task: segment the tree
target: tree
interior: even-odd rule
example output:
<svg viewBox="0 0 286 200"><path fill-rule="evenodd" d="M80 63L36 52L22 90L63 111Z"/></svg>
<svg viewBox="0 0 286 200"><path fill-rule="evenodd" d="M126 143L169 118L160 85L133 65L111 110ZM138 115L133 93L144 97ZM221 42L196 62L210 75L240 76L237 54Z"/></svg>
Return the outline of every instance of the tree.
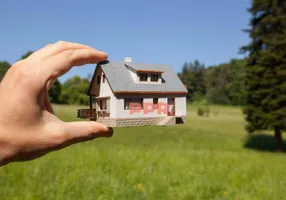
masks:
<svg viewBox="0 0 286 200"><path fill-rule="evenodd" d="M61 93L62 87L61 89L61 84L58 80L57 78L55 82L53 85L50 89L49 91L49 95L51 103L55 103L57 104L61 103L60 99L61 97Z"/></svg>
<svg viewBox="0 0 286 200"><path fill-rule="evenodd" d="M87 94L89 86L89 82L87 78L80 78L79 76L75 76L65 81L62 87L62 95L61 99L63 103L71 104L84 105L88 105L89 103L89 98Z"/></svg>
<svg viewBox="0 0 286 200"><path fill-rule="evenodd" d="M10 65L7 61L3 61L5 62L0 62L0 83L1 81L5 75L7 71L8 71L11 66Z"/></svg>
<svg viewBox="0 0 286 200"><path fill-rule="evenodd" d="M229 85L231 80L229 67L227 63L226 64L222 64L218 66L213 66L209 68L206 77L207 75L206 81L207 79L207 92L206 96L209 102L219 104L230 104L229 95Z"/></svg>
<svg viewBox="0 0 286 200"><path fill-rule="evenodd" d="M21 56L20 60L22 60L28 58L31 54L35 53L33 51L29 51L27 52L23 55Z"/></svg>
<svg viewBox="0 0 286 200"><path fill-rule="evenodd" d="M220 104L243 105L245 104L245 83L244 85L246 59L231 59L229 62L211 66L205 68L202 64L195 60L193 63L189 63L185 62L180 73L178 75L182 82L188 86L188 89L191 96L191 101L200 100L206 99L209 103Z"/></svg>
<svg viewBox="0 0 286 200"><path fill-rule="evenodd" d="M230 76L230 82L228 86L228 96L229 100L232 105L245 105L246 94L245 81L245 70L246 60L244 59L239 59L241 60L236 59L232 59L228 65L229 66Z"/></svg>
<svg viewBox="0 0 286 200"><path fill-rule="evenodd" d="M252 6L248 10L252 16L250 22L251 28L247 31L251 38L251 43L243 47L242 46L242 51L249 54L248 62L246 68L246 76L245 81L247 92L246 97L246 106L244 110L248 124L246 128L249 133L250 133L260 130L273 130L275 135L276 151L282 151L282 132L286 130L286 57L286 0L252 0Z"/></svg>
<svg viewBox="0 0 286 200"><path fill-rule="evenodd" d="M204 96L206 92L205 77L204 75L205 71L205 66L202 64L197 60L196 60L192 63L193 62L188 63L184 63L181 73L178 73L179 78L181 79L183 83L187 85L188 89L188 90L191 94L191 100L199 100Z"/></svg>

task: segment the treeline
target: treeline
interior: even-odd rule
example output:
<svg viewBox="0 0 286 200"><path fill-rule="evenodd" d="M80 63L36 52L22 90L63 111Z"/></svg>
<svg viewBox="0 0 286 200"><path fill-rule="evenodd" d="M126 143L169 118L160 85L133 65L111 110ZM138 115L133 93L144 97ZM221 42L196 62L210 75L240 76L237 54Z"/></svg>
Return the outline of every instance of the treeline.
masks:
<svg viewBox="0 0 286 200"><path fill-rule="evenodd" d="M244 105L246 100L245 75L245 70L246 60L242 59L232 59L230 62L221 64L216 66L206 66L197 60L193 62L186 62L182 67L181 72L177 74L182 81L187 86L189 93L188 99L193 103L205 101L211 104L238 105ZM57 80L49 92L49 95L52 103L59 104L68 104L89 105L89 98L87 95L91 76L89 74L89 77L83 78L75 76L67 80L63 83L61 83ZM0 80L1 80L11 65L7 62L0 62ZM25 59L34 52L29 51L19 59Z"/></svg>
<svg viewBox="0 0 286 200"><path fill-rule="evenodd" d="M87 95L90 80L89 76L86 78L82 78L78 76L75 76L71 78L62 83L58 80L57 79L55 83L49 91L49 96L52 103L57 104L71 104L84 105L88 105L89 103L89 98ZM2 80L8 70L11 66L9 62L5 61L1 61L3 62L0 62L0 81ZM26 58L33 53L32 51L28 51L27 53L23 55L20 59L22 59Z"/></svg>
<svg viewBox="0 0 286 200"><path fill-rule="evenodd" d="M246 97L245 78L245 71L246 59L233 59L229 62L225 63L215 66L206 66L197 60L190 62L186 62L183 66L181 72L178 73L179 78L181 79L183 83L187 86L189 93L188 99L192 102L198 102L205 101L212 104L237 105L244 105Z"/></svg>
<svg viewBox="0 0 286 200"><path fill-rule="evenodd" d="M63 83L62 84L57 80L50 90L49 93L50 99L52 103L57 104L66 104L85 105L89 105L89 96L88 98L87 93L89 86L89 79L87 78L82 78L78 76L74 76Z"/></svg>
<svg viewBox="0 0 286 200"><path fill-rule="evenodd" d="M7 61L4 61L0 62L0 82L2 80L7 71L10 67L10 65Z"/></svg>

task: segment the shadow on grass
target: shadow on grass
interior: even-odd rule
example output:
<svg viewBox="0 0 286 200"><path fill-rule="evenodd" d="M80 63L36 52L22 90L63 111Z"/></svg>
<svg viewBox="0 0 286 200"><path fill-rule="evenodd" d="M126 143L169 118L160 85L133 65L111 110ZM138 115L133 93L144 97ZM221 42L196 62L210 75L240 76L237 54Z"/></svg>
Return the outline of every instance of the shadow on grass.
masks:
<svg viewBox="0 0 286 200"><path fill-rule="evenodd" d="M247 136L247 137L244 144L244 148L247 148L260 151L276 152L274 136L267 135L261 134L251 134ZM283 141L282 145L283 149L284 154L285 153L286 145L286 141Z"/></svg>

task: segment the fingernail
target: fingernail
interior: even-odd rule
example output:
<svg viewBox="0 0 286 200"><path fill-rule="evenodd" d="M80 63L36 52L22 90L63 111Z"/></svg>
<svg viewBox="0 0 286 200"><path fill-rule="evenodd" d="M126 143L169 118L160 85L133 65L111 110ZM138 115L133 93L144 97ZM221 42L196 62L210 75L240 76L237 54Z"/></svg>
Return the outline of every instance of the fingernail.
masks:
<svg viewBox="0 0 286 200"><path fill-rule="evenodd" d="M108 132L112 132L113 134L113 128L112 127L108 127Z"/></svg>
<svg viewBox="0 0 286 200"><path fill-rule="evenodd" d="M114 128L108 127L108 131L106 135L108 136L106 137L110 137L113 136L113 132L114 134L113 129Z"/></svg>

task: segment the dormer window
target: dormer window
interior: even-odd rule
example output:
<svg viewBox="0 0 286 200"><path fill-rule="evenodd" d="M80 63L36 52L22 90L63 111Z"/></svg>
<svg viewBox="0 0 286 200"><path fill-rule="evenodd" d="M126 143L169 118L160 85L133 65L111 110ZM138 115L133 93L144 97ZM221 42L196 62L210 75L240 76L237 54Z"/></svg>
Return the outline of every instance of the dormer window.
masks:
<svg viewBox="0 0 286 200"><path fill-rule="evenodd" d="M145 82L147 82L148 76L147 74L140 74L140 81Z"/></svg>
<svg viewBox="0 0 286 200"><path fill-rule="evenodd" d="M159 74L151 74L151 82L158 82L159 78Z"/></svg>
<svg viewBox="0 0 286 200"><path fill-rule="evenodd" d="M134 79L135 82L145 84L145 83L152 84L161 84L162 82L162 75L163 71L155 70L136 70L137 74L136 78L134 77L135 81Z"/></svg>

